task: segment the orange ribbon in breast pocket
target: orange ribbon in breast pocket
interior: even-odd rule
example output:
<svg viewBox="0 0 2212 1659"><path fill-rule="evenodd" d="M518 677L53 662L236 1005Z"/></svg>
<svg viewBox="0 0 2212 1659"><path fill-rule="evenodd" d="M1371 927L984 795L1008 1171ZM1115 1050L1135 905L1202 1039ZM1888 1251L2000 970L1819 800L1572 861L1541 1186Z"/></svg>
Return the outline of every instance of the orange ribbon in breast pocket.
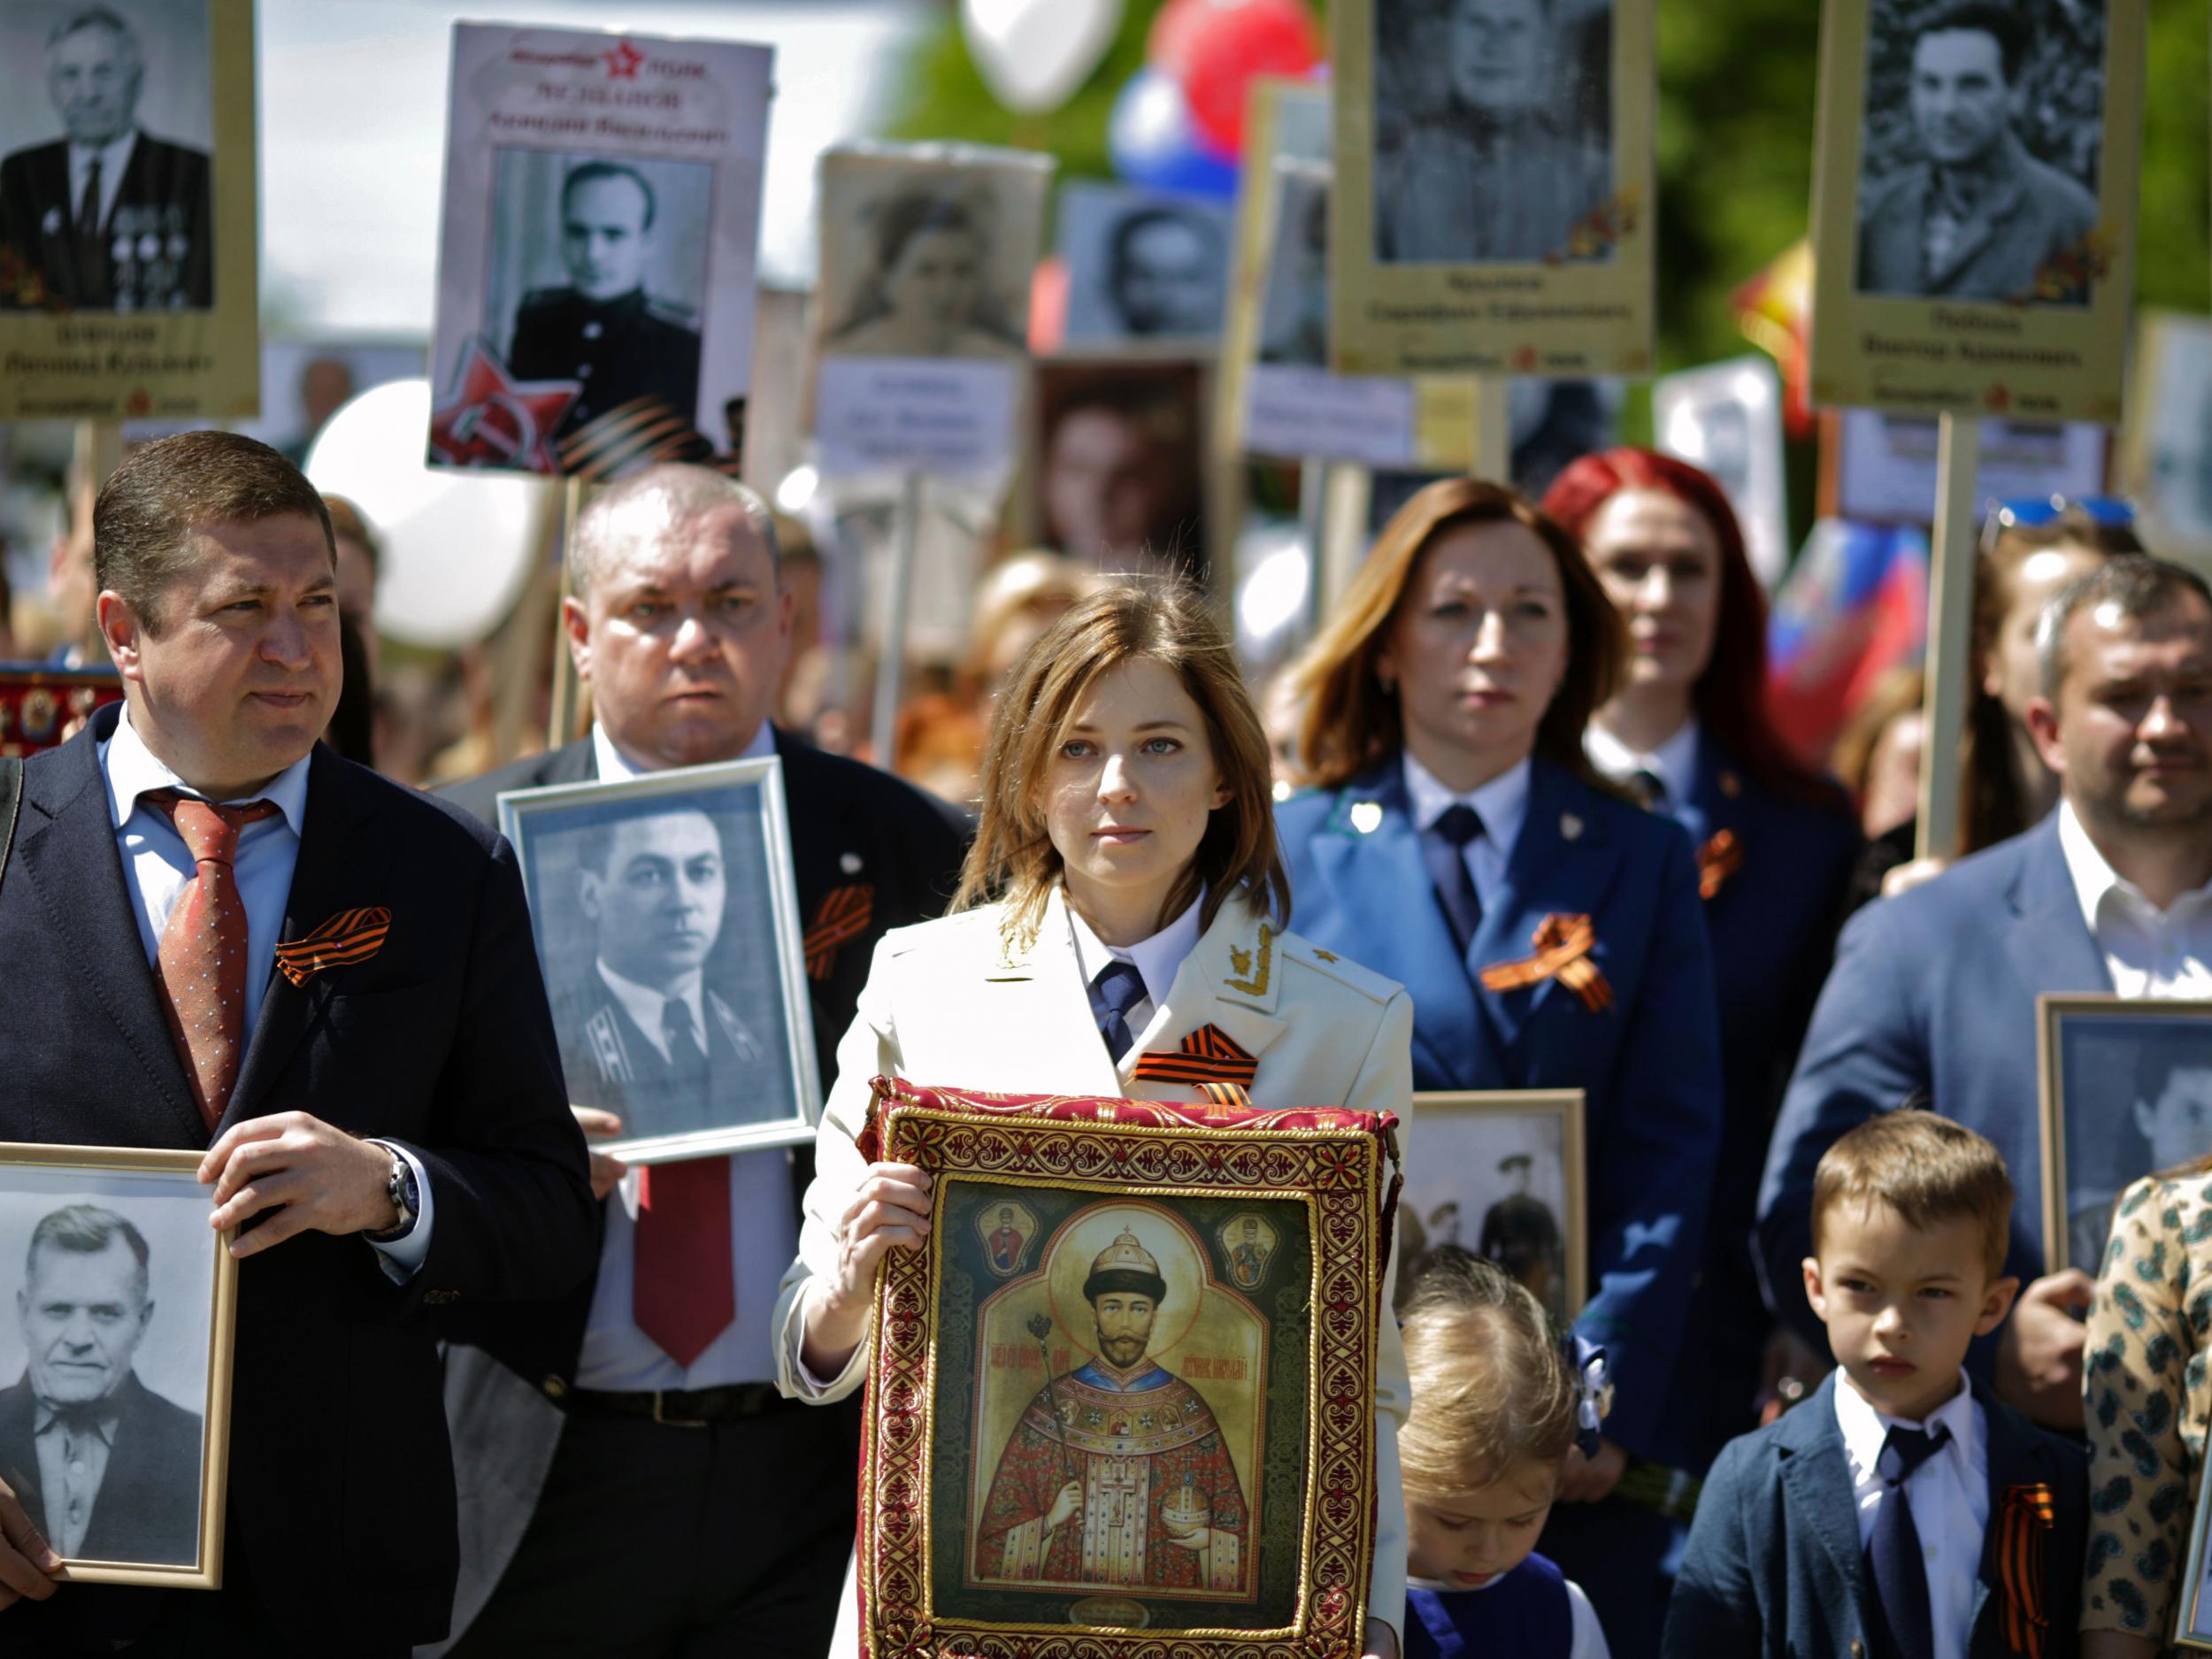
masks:
<svg viewBox="0 0 2212 1659"><path fill-rule="evenodd" d="M339 913L300 940L280 943L273 949L277 967L295 987L303 987L310 978L325 970L365 961L376 955L389 931L392 917L388 908L366 907Z"/></svg>
<svg viewBox="0 0 2212 1659"><path fill-rule="evenodd" d="M1604 1011L1614 999L1611 987L1590 956L1596 941L1589 916L1555 914L1546 916L1532 936L1533 956L1519 961L1496 964L1484 970L1480 978L1485 987L1502 993L1526 987L1556 977L1590 1011Z"/></svg>
<svg viewBox="0 0 2212 1659"><path fill-rule="evenodd" d="M1728 879L1740 868L1744 860L1744 851L1740 841L1732 830L1723 829L1711 837L1700 850L1698 857L1700 891L1701 899L1709 902L1715 897Z"/></svg>
<svg viewBox="0 0 2212 1659"><path fill-rule="evenodd" d="M2046 1538L2055 1524L2055 1502L2050 1486L2040 1482L2008 1486L2003 1493L1997 1559L2003 1594L2002 1628L2008 1648L2030 1659L2042 1659L2049 1621L2045 1603Z"/></svg>
<svg viewBox="0 0 2212 1659"><path fill-rule="evenodd" d="M1186 1035L1177 1053L1146 1052L1139 1056L1133 1071L1133 1080L1175 1082L1194 1087L1216 1107L1243 1109L1251 1106L1248 1087L1256 1073L1256 1058L1216 1025L1209 1024Z"/></svg>

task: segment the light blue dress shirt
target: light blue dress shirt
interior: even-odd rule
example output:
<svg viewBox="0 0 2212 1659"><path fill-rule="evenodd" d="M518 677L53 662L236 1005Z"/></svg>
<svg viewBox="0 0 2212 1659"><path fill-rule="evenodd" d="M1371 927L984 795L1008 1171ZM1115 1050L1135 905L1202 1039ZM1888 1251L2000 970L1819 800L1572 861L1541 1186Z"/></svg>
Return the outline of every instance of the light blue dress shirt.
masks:
<svg viewBox="0 0 2212 1659"><path fill-rule="evenodd" d="M599 1271L574 1380L579 1387L604 1392L693 1391L735 1384L773 1381L776 1371L771 1329L778 1286L796 1249L799 1219L789 1151L772 1148L726 1156L731 1188L732 1240L735 1317L687 1368L679 1365L634 1324L633 1283L641 1171L629 1171L604 1206L606 1220ZM592 738L600 781L627 780L654 769L636 765L595 723ZM762 759L775 754L773 730L765 721L737 759ZM658 1029L657 1021L643 1027L649 1036Z"/></svg>
<svg viewBox="0 0 2212 1659"><path fill-rule="evenodd" d="M99 753L117 845L148 964L156 968L161 934L197 865L167 815L140 800L148 792L167 789L197 796L136 734L127 710ZM227 805L264 799L279 808L279 814L248 825L241 833L233 860L234 876L247 917L248 949L241 1053L249 1049L274 965L274 954L303 833L311 756L292 764L254 795ZM402 1239L382 1243L373 1240L387 1273L399 1282L411 1277L428 1254L433 1199L428 1173L406 1148L378 1141L408 1162L415 1175L419 1195L417 1224Z"/></svg>

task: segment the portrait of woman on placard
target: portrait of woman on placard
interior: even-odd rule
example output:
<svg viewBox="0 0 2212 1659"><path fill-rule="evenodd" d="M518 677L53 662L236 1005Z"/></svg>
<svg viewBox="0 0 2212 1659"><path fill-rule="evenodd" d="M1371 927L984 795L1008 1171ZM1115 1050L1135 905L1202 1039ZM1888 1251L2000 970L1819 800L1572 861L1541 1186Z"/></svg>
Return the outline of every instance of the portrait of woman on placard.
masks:
<svg viewBox="0 0 2212 1659"><path fill-rule="evenodd" d="M1025 349L1017 304L1026 294L1003 295L995 288L994 252L988 203L971 201L945 189L910 187L879 200L867 212L864 234L856 239L868 259L848 317L828 342L831 351L850 355L923 358L1012 357Z"/></svg>

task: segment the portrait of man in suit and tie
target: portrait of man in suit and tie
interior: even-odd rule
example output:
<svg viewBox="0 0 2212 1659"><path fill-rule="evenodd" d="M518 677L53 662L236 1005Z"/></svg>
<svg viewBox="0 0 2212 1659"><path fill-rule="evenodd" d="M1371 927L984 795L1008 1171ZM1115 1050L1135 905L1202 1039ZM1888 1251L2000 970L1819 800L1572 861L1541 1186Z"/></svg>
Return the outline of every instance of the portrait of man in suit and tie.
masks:
<svg viewBox="0 0 2212 1659"><path fill-rule="evenodd" d="M203 1417L147 1386L135 1365L142 1345L156 1324L149 1239L133 1221L111 1209L80 1202L51 1210L34 1226L14 1307L26 1356L23 1374L0 1392L0 1474L63 1558L155 1564L190 1564L197 1558ZM205 1325L188 1313L163 1324L164 1340L204 1340Z"/></svg>
<svg viewBox="0 0 2212 1659"><path fill-rule="evenodd" d="M159 38L150 42L127 7L96 2L57 12L37 53L18 27L4 55L11 67L0 74L0 111L13 111L15 121L0 117L0 142L17 142L0 162L0 303L15 308L118 312L206 310L214 303L211 151L146 130L146 107L157 102L165 117L194 133L211 130L211 73L204 12L195 33L184 6L151 19ZM47 110L61 129L53 136L51 123L33 117Z"/></svg>

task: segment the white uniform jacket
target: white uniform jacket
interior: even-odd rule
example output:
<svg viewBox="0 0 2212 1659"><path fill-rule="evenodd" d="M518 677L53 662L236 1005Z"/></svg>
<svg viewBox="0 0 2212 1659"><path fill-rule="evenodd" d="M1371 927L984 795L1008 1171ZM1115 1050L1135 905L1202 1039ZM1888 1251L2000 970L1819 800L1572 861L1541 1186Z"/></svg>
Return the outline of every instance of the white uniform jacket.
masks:
<svg viewBox="0 0 2212 1659"><path fill-rule="evenodd" d="M1234 897L1222 905L1118 1068L1099 1035L1062 892L1053 892L1033 947L1009 952L995 905L887 933L879 943L854 1023L838 1048L836 1077L818 1135L817 1174L805 1197L799 1256L783 1278L776 1310L779 1386L786 1395L825 1403L846 1396L864 1381L870 1349L864 1341L840 1376L817 1384L800 1364L803 1303L813 1277L835 1271L837 1224L866 1169L855 1142L869 1110L871 1079L893 1074L918 1084L995 1092L1203 1101L1195 1087L1150 1081L1133 1089L1131 1075L1141 1053L1176 1051L1185 1035L1213 1023L1257 1060L1249 1092L1256 1106L1335 1108L1396 1113L1401 1161L1411 1125L1411 1000L1401 987L1286 932L1262 936L1260 918ZM1405 1603L1406 1532L1396 1444L1409 1394L1402 1348L1391 1308L1395 1246L1384 1283L1377 1379L1378 1526L1370 1614L1398 1628ZM850 1595L831 1659L854 1654Z"/></svg>

